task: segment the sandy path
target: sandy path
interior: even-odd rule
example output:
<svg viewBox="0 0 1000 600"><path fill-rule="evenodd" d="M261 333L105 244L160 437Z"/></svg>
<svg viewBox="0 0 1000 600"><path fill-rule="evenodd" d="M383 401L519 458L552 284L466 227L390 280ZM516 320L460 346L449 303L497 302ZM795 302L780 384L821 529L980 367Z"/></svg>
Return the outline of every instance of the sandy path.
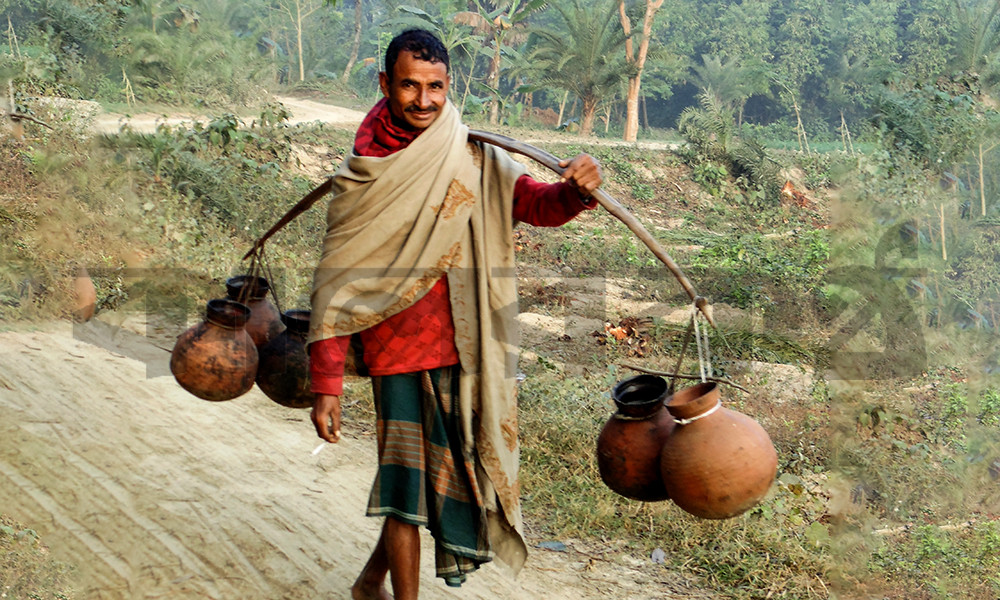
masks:
<svg viewBox="0 0 1000 600"><path fill-rule="evenodd" d="M292 115L287 122L292 125L307 122L320 121L337 126L353 128L360 124L365 115L363 112L293 97L278 96L274 99L281 102ZM199 120L203 122L208 120L202 115L187 113L165 115L153 113L140 113L133 115L126 115L114 113L103 113L95 116L92 130L98 133L110 134L117 133L122 126L127 125L136 131L142 133L153 133L161 122L173 126Z"/></svg>
<svg viewBox="0 0 1000 600"><path fill-rule="evenodd" d="M97 320L85 325L58 324L0 331L0 506L5 513L37 529L56 557L79 566L79 598L196 598L245 599L348 598L346 590L365 561L378 533L379 521L362 517L373 472L375 449L371 438L347 425L343 442L312 455L318 442L305 412L276 406L256 389L235 401L207 403L184 392L168 373L172 335L139 335ZM705 597L682 585L675 575L638 557L609 556L595 563L582 553L534 550L523 573L515 580L497 566L487 565L457 592L434 580L428 536L424 536L422 597L466 599L529 598L572 599Z"/></svg>

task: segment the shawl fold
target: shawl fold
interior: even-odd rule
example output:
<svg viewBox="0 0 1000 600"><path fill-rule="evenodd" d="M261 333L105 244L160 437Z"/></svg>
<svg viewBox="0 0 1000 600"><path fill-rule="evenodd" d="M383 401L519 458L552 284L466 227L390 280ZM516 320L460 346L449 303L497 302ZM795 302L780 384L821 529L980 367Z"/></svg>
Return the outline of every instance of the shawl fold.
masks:
<svg viewBox="0 0 1000 600"><path fill-rule="evenodd" d="M456 108L448 101L434 123L404 149L384 157L348 156L334 176L334 197L329 204L322 256L314 278L309 342L359 332L413 305L443 276L447 276L461 366L459 402L466 455L474 461L495 555L517 572L528 555L523 535L518 478L519 449L517 432L516 367L518 352L516 273L514 263L512 206L514 185L526 169L494 146L470 143Z"/></svg>

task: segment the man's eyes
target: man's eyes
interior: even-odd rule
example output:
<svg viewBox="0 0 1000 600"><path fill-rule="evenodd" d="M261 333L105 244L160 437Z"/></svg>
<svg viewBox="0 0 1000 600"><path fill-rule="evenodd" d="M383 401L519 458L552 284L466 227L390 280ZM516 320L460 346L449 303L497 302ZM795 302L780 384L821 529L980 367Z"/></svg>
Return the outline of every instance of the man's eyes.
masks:
<svg viewBox="0 0 1000 600"><path fill-rule="evenodd" d="M416 82L408 81L404 81L400 83L402 88L414 88L418 85ZM435 82L428 85L432 89L442 89L446 86L441 82Z"/></svg>

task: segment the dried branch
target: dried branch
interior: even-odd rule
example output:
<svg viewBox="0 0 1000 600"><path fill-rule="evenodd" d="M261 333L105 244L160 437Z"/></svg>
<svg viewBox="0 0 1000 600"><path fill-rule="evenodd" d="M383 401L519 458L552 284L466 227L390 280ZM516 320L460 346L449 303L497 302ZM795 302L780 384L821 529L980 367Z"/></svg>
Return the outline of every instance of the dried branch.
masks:
<svg viewBox="0 0 1000 600"><path fill-rule="evenodd" d="M701 380L701 376L692 375L688 375L652 370L639 366L626 363L619 363L620 366L638 371L644 373L666 377L676 378L690 380ZM705 380L728 385L749 394L749 390L727 379L712 377L706 377Z"/></svg>

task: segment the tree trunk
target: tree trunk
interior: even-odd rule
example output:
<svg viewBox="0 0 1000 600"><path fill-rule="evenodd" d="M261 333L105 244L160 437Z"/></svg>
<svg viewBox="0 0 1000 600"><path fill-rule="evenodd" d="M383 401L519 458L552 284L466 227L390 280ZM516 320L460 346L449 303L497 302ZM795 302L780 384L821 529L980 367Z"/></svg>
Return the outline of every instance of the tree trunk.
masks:
<svg viewBox="0 0 1000 600"><path fill-rule="evenodd" d="M559 109L559 113L556 126L559 127L563 124L563 120L565 107L568 97L570 91L566 90L562 99Z"/></svg>
<svg viewBox="0 0 1000 600"><path fill-rule="evenodd" d="M501 39L498 35L494 37L495 48L495 52L491 62L488 81L490 88L495 91L495 96L491 103L489 119L490 124L497 125L499 121L499 105L500 101L499 94L500 69L501 59Z"/></svg>
<svg viewBox="0 0 1000 600"><path fill-rule="evenodd" d="M582 136L587 136L592 134L598 102L596 98L585 98L582 103L581 127L580 134Z"/></svg>
<svg viewBox="0 0 1000 600"><path fill-rule="evenodd" d="M465 79L465 85L460 105L460 114L464 114L464 110L470 90L471 85L471 81L473 77L473 73L474 63L472 69L471 67Z"/></svg>
<svg viewBox="0 0 1000 600"><path fill-rule="evenodd" d="M296 3L297 13L296 25L297 47L297 51L299 62L299 74L300 78L299 81L304 81L304 64L303 60L302 31L303 25L302 23L301 4L298 0Z"/></svg>
<svg viewBox="0 0 1000 600"><path fill-rule="evenodd" d="M647 102L645 95L641 95L641 99L643 118L643 131L648 133L650 128L648 119Z"/></svg>
<svg viewBox="0 0 1000 600"><path fill-rule="evenodd" d="M629 77L626 101L626 115L623 139L629 142L637 141L638 125L638 102L641 85L641 76L648 53L649 44L653 22L656 12L662 7L664 0L645 0L646 8L642 26L642 35L639 45L638 53L636 55L632 37L631 24L625 9L625 0L619 0L619 14L624 33L627 37L626 46L626 62L634 68L633 75Z"/></svg>
<svg viewBox="0 0 1000 600"><path fill-rule="evenodd" d="M626 118L623 137L625 141L634 142L637 140L638 127L638 105L641 82L641 78L637 75L629 78L627 90L626 103Z"/></svg>
<svg viewBox="0 0 1000 600"><path fill-rule="evenodd" d="M346 84L357 59L359 51L361 39L362 13L362 0L355 0L354 21L354 36L352 42L352 47L350 57L341 77L341 82Z"/></svg>

